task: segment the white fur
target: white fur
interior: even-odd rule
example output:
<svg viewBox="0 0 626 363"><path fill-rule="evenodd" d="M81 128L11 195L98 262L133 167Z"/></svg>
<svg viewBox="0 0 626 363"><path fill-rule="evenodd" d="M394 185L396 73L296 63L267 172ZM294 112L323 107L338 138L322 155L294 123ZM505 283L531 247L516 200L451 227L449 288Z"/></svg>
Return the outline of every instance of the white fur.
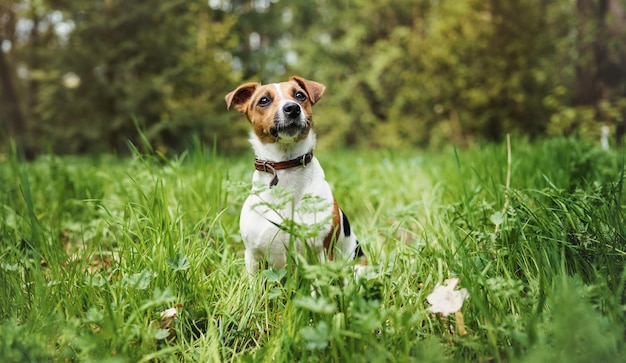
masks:
<svg viewBox="0 0 626 363"><path fill-rule="evenodd" d="M250 142L256 157L263 160L276 161L284 161L293 159L303 155L315 148L316 142L316 136L313 130L310 131L306 139L294 144L289 144L285 142L280 142L269 144L263 144L253 132L250 133ZM268 173L262 173L268 175L269 180L271 178ZM289 169L279 171L279 172L288 171Z"/></svg>

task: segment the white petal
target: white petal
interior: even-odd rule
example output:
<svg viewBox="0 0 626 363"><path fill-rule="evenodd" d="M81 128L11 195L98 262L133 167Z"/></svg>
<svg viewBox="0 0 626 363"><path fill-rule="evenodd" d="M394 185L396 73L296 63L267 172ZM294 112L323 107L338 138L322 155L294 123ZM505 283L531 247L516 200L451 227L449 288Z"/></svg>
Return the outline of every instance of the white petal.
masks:
<svg viewBox="0 0 626 363"><path fill-rule="evenodd" d="M458 284L459 283L459 279L457 278L449 278L444 281L448 287L452 290L454 290Z"/></svg>
<svg viewBox="0 0 626 363"><path fill-rule="evenodd" d="M177 309L175 308L170 308L161 312L161 319L171 319L176 317L177 313Z"/></svg>
<svg viewBox="0 0 626 363"><path fill-rule="evenodd" d="M458 279L450 279L445 281L449 284L446 286L436 285L434 292L427 296L427 301L431 304L430 311L434 313L440 313L444 316L454 313L460 310L464 301L469 295L466 288L455 291L454 290L458 283Z"/></svg>

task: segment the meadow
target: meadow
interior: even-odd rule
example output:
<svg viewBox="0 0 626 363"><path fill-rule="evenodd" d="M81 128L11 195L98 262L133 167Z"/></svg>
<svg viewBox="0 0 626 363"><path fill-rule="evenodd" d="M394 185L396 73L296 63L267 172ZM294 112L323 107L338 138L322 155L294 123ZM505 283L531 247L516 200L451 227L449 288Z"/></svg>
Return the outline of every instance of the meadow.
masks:
<svg viewBox="0 0 626 363"><path fill-rule="evenodd" d="M624 216L624 152L619 150L606 151L576 139L552 139L532 143L512 138L509 151L506 143L428 151L322 150L317 153L338 200L349 217L369 259L369 270L357 281L350 266L336 261L322 266L293 255L286 270L267 270L250 280L244 268L242 243L238 233L238 211L250 187L252 156L228 157L198 145L175 157L135 152L133 157L95 156L44 156L27 163L11 152L0 155L0 362L78 361L117 362L262 362L444 362L556 362L623 361L626 351L626 228ZM427 297L437 286L453 276L470 295L457 315L431 314ZM175 307L176 317L162 319L162 312Z"/></svg>

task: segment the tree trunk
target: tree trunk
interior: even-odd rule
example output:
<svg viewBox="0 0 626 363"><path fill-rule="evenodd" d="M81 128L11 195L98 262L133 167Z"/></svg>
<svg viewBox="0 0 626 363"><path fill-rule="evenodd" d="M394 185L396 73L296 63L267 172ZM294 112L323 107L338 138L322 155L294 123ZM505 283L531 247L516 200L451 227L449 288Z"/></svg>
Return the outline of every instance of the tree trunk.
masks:
<svg viewBox="0 0 626 363"><path fill-rule="evenodd" d="M580 21L578 30L581 41L579 45L580 60L576 68L576 82L573 95L573 105L596 106L598 121L613 123L616 127L616 140L620 143L626 131L625 119L626 115L622 115L622 119L616 119L604 113L603 109L599 106L601 101L606 101L613 106L618 100L626 98L626 48L622 41L626 34L626 16L623 5L617 0L577 0L577 8Z"/></svg>
<svg viewBox="0 0 626 363"><path fill-rule="evenodd" d="M615 51L617 54L612 55L613 61L607 70L605 75L608 84L612 86L615 90L614 98L618 100L622 99L626 99L626 45L623 41L626 36L626 12L624 6L624 2L619 0L608 0L608 10L612 16L609 28L611 36L622 40L619 42L620 46ZM624 136L626 132L626 109L622 105L621 114L621 119L616 120L616 133L615 137L618 144L622 144Z"/></svg>
<svg viewBox="0 0 626 363"><path fill-rule="evenodd" d="M580 55L580 60L576 67L576 83L574 89L573 100L574 106L585 105L596 105L601 98L601 89L599 75L599 64L601 60L597 58L606 53L602 48L606 48L605 39L600 38L602 28L604 28L606 9L605 1L601 1L597 6L595 0L577 0L577 9L580 22L578 28L580 42L578 45L578 51Z"/></svg>
<svg viewBox="0 0 626 363"><path fill-rule="evenodd" d="M8 119L7 126L7 131L9 136L17 141L22 139L25 128L25 121L19 105L17 93L12 81L9 65L4 52L0 49L0 83L2 99L2 103L7 114ZM0 38L0 43L2 43L3 38Z"/></svg>

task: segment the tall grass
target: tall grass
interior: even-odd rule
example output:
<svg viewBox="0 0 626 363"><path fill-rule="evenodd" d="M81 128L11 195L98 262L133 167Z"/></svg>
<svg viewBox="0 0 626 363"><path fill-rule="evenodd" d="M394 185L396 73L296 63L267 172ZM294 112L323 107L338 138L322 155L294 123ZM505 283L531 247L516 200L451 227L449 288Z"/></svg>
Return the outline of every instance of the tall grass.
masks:
<svg viewBox="0 0 626 363"><path fill-rule="evenodd" d="M268 270L250 280L244 270L242 241L238 233L238 212L249 188L250 158L227 158L198 146L174 158L136 154L134 158L45 156L27 164L10 152L0 164L0 352L1 361L302 361L555 361L559 362L620 361L625 353L626 228L624 224L623 153L602 151L574 140L556 139L532 144L513 140L509 164L506 144L436 151L349 151L317 153L335 193L369 257L370 267L363 278L355 282L351 267L337 262L319 266L292 255L286 270ZM458 277L471 296L462 309L467 334L462 334L456 317L430 314L426 297L448 277ZM170 329L161 322L161 311L177 306L178 315Z"/></svg>

